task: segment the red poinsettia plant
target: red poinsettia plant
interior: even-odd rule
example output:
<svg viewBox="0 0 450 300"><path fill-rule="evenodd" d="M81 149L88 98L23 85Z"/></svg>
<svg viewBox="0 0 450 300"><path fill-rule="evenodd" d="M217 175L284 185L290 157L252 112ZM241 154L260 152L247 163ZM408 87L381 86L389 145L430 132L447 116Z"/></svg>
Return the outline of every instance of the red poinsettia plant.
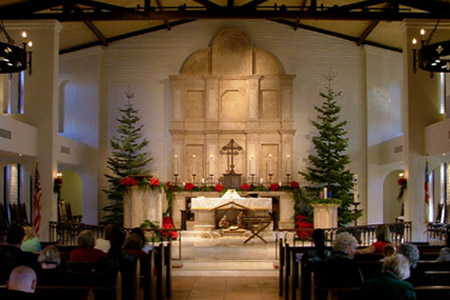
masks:
<svg viewBox="0 0 450 300"><path fill-rule="evenodd" d="M128 177L124 177L126 178L122 178L120 184L122 186L127 186L125 187L132 186L136 186L138 184L138 180L134 179L136 178Z"/></svg>
<svg viewBox="0 0 450 300"><path fill-rule="evenodd" d="M222 184L218 183L217 183L214 188L214 189L216 192L220 192L224 190L224 186Z"/></svg>
<svg viewBox="0 0 450 300"><path fill-rule="evenodd" d="M276 183L274 183L270 185L269 188L271 191L278 191L279 187L280 186Z"/></svg>
<svg viewBox="0 0 450 300"><path fill-rule="evenodd" d="M240 186L240 190L244 191L248 191L249 190L251 186L247 183L245 183Z"/></svg>
<svg viewBox="0 0 450 300"><path fill-rule="evenodd" d="M163 218L162 230L163 229L170 229L174 228L173 221L171 217L169 216L167 216ZM162 232L162 236L166 238L170 238L170 239L174 240L178 238L178 233L177 231L173 231L165 230L163 231Z"/></svg>
<svg viewBox="0 0 450 300"><path fill-rule="evenodd" d="M185 182L184 188L186 191L190 191L194 189L195 187L196 186L192 183L188 182L186 184Z"/></svg>
<svg viewBox="0 0 450 300"><path fill-rule="evenodd" d="M155 177L151 177L148 182L149 185L152 186L160 186L160 182L158 178Z"/></svg>
<svg viewBox="0 0 450 300"><path fill-rule="evenodd" d="M299 188L299 182L295 181L291 181L290 183L290 187L293 188Z"/></svg>
<svg viewBox="0 0 450 300"><path fill-rule="evenodd" d="M311 238L313 231L314 224L310 222L307 221L307 217L303 215L297 215L295 224L297 229L299 229L296 234L303 241L308 239Z"/></svg>

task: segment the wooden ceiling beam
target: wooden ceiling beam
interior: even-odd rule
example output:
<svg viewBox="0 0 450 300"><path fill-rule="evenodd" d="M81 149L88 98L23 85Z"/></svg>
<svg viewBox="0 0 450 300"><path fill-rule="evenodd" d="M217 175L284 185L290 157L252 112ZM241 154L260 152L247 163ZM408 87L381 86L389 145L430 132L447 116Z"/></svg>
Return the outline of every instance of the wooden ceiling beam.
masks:
<svg viewBox="0 0 450 300"><path fill-rule="evenodd" d="M92 21L88 20L82 21L97 38L101 43L104 47L108 46L108 43L106 38L100 30L94 25ZM78 6L74 5L73 8L75 12L76 13L83 14L83 11Z"/></svg>
<svg viewBox="0 0 450 300"><path fill-rule="evenodd" d="M265 2L267 2L267 0L254 0L249 2L248 2L245 4L240 6L239 9L243 10L256 8L259 5Z"/></svg>
<svg viewBox="0 0 450 300"><path fill-rule="evenodd" d="M341 12L345 12L357 9L363 9L372 6L377 5L381 3L389 2L391 1L383 0L365 0L367 1L362 1L344 5L333 7L330 9L335 12L339 11Z"/></svg>
<svg viewBox="0 0 450 300"><path fill-rule="evenodd" d="M185 10L173 10L153 11L147 14L145 13L137 14L126 12L86 12L82 15L72 13L68 15L61 12L53 13L38 13L40 14L14 16L5 14L0 10L0 19L7 20L24 18L27 19L56 19L62 22L73 22L89 20L93 21L134 20L156 20L203 19L288 19L293 20L302 19L356 21L370 20L391 21L400 21L406 18L425 19L429 19L450 18L450 10L437 13L407 12L387 12L377 11L343 12L321 11L322 10L313 11L309 10L305 11L289 9L283 10L242 10L236 9L232 10L228 10L224 8L211 10L202 10L185 8Z"/></svg>
<svg viewBox="0 0 450 300"><path fill-rule="evenodd" d="M161 0L156 0L156 2L158 6L161 11L165 9L164 8L162 5ZM165 19L164 22L168 30L172 30L171 29L170 23L168 19Z"/></svg>
<svg viewBox="0 0 450 300"><path fill-rule="evenodd" d="M193 1L202 5L206 8L210 10L222 10L223 8L223 7L215 3L208 0L193 0Z"/></svg>
<svg viewBox="0 0 450 300"><path fill-rule="evenodd" d="M379 24L380 20L373 20L365 29L358 39L357 44L359 46L364 43L365 40L376 27ZM384 10L389 10L393 5L392 3L388 3L384 6Z"/></svg>

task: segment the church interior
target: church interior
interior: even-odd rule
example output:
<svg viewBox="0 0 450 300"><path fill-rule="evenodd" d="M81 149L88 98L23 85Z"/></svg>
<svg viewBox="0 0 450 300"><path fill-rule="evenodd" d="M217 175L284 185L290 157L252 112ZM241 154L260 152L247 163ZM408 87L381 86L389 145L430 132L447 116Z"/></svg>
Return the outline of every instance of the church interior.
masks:
<svg viewBox="0 0 450 300"><path fill-rule="evenodd" d="M303 174L311 166L310 155L318 154L313 141L319 130L311 122L318 121L316 107L323 104L322 94L331 88L338 94L339 120L345 122L347 166L354 183L347 192L354 201L349 209L360 210L355 219L341 226L364 226L374 232L376 224L408 224L407 242L444 245L443 239L435 241L430 228L445 230L450 221L450 123L447 112L450 108L450 7L449 1L273 0L152 0L48 1L0 0L0 45L5 54L0 54L0 160L1 226L6 230L17 215L13 208L22 205L26 222L33 224L35 211L37 168L39 172L39 240L51 243L55 226L62 221L101 226L107 216L109 180L104 174L112 174L110 160L116 151L111 140L117 136L122 109L131 103L139 117L142 138L149 141L140 151L150 159L145 165L146 177L132 177L123 200L124 228L138 227L148 219L163 228L163 220L169 210L172 224L181 237L172 241L174 299L212 299L208 293L195 292L197 285L232 286L236 293L223 292L216 299L236 298L240 288L260 291L254 299L295 299L296 292L277 293L279 286L266 278L280 277L293 284L294 279L284 276L279 254L289 248L277 244L283 230L296 234L297 195L291 191L309 186ZM7 46L24 49L20 67L8 68ZM314 216L315 228L337 228L337 207L324 225ZM227 280L219 281L204 276L225 276ZM256 227L246 228L249 222L256 222ZM326 189L319 196L327 199Z"/></svg>

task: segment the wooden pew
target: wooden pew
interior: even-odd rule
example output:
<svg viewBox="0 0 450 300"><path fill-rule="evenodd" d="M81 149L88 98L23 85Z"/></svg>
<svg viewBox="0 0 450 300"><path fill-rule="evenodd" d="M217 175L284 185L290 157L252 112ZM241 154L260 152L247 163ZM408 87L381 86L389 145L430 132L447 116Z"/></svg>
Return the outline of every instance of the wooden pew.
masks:
<svg viewBox="0 0 450 300"><path fill-rule="evenodd" d="M450 300L450 286L424 286L413 288L416 294L417 300L428 300L433 299L446 300ZM338 288L328 289L328 300L358 300L363 299L361 288L357 287L350 288Z"/></svg>

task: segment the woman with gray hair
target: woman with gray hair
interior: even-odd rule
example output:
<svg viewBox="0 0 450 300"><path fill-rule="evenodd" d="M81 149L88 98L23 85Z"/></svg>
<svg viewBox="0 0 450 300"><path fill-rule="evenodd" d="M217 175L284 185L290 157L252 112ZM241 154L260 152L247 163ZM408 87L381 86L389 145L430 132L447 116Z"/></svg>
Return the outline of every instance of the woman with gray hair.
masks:
<svg viewBox="0 0 450 300"><path fill-rule="evenodd" d="M345 232L338 235L334 241L332 247L333 252L324 262L319 274L319 286L323 288L353 287L362 285L363 279L360 271L356 263L353 259L357 246L357 239L347 232Z"/></svg>
<svg viewBox="0 0 450 300"><path fill-rule="evenodd" d="M417 246L409 243L404 243L406 244L401 244L398 248L397 253L404 255L408 259L410 266L410 277L406 280L414 286L414 287L419 286L424 286L433 285L430 277L426 275L424 271L419 270L416 268L420 257L419 250Z"/></svg>
<svg viewBox="0 0 450 300"><path fill-rule="evenodd" d="M365 300L416 300L416 295L413 288L413 286L408 282L403 281L410 276L409 261L406 257L401 254L397 254L386 258L385 257L382 269L382 275L378 278L369 280L363 283L362 292Z"/></svg>

